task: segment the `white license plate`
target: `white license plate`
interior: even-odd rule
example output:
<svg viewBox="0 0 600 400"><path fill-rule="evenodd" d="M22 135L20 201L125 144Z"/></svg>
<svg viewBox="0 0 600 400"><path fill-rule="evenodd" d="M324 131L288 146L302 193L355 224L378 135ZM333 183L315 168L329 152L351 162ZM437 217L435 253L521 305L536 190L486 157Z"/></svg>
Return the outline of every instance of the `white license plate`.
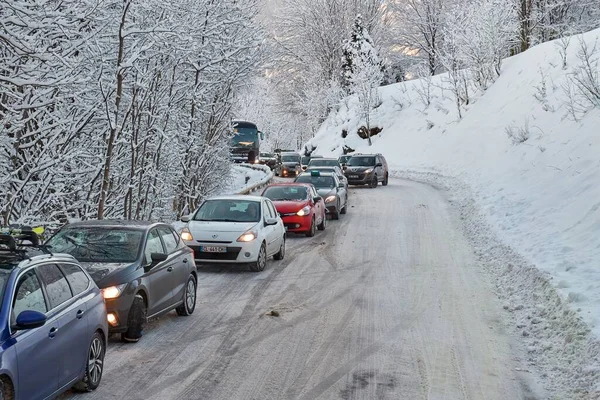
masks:
<svg viewBox="0 0 600 400"><path fill-rule="evenodd" d="M227 248L222 246L200 246L200 250L201 252L214 253L225 253L227 252Z"/></svg>
<svg viewBox="0 0 600 400"><path fill-rule="evenodd" d="M349 178L354 179L356 179L360 177L357 175L350 175Z"/></svg>

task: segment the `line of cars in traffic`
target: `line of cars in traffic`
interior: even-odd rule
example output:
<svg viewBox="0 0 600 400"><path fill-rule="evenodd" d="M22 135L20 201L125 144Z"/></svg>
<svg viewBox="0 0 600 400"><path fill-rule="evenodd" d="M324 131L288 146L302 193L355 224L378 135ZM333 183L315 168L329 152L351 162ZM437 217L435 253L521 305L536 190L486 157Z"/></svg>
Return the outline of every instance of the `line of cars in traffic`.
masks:
<svg viewBox="0 0 600 400"><path fill-rule="evenodd" d="M193 213L180 219L187 225L178 233L170 224L132 221L83 221L65 225L42 245L34 230L26 227L9 227L0 233L0 399L53 397L71 388L86 391L98 388L104 368L104 359L109 334L119 334L124 342L136 342L141 338L146 320L174 310L181 316L190 316L196 308L198 277L197 266L217 264L247 265L254 272L265 270L268 258L285 259L287 233L301 233L310 237L327 227L327 215L336 220L348 210L348 184L387 185L387 165L382 155L355 154L342 166L339 160L312 156L305 167L300 158L293 182L277 183L267 186L260 196L233 195L208 198Z"/></svg>

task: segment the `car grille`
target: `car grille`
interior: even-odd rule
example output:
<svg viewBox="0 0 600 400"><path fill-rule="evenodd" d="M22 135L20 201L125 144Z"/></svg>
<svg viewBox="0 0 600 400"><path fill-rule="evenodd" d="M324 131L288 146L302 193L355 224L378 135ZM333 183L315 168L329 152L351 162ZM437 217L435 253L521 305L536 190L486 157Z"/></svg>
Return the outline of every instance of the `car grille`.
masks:
<svg viewBox="0 0 600 400"><path fill-rule="evenodd" d="M279 215L281 215L281 217L294 216L298 213L283 213Z"/></svg>
<svg viewBox="0 0 600 400"><path fill-rule="evenodd" d="M197 242L201 243L218 244L229 244L233 242L231 241L226 241L208 240L198 240Z"/></svg>
<svg viewBox="0 0 600 400"><path fill-rule="evenodd" d="M346 176L347 179L349 180L353 180L360 179L360 180L364 179L365 175L364 173L348 173ZM357 176L357 178L354 177Z"/></svg>

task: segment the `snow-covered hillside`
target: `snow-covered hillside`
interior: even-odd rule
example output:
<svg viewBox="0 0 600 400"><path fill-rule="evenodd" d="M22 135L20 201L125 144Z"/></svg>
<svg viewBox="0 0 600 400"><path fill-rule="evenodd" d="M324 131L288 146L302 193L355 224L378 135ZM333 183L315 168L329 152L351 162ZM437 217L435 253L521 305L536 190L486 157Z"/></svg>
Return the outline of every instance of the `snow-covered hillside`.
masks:
<svg viewBox="0 0 600 400"><path fill-rule="evenodd" d="M317 147L317 154L341 154L343 144L362 152L380 152L385 155L392 168L433 171L459 178L471 186L478 204L485 212L503 239L537 266L552 275L562 294L571 301L589 323L600 333L600 108L578 116L577 122L569 115L566 92L567 77L580 62L577 56L582 38L591 47L598 43L600 31L594 31L572 39L568 49L567 66L563 69L558 43L546 43L505 61L501 76L490 88L463 111L463 118L459 121L451 91L443 90L445 75L432 78L431 106L425 107L419 94L428 83L421 81L413 81L381 88L383 104L373 112L371 125L383 128L371 147L355 133L364 122L359 120L355 111L356 101L351 98L325 122L310 144ZM521 143L514 143L508 132L528 134L529 139ZM347 138L342 138L342 129L349 132Z"/></svg>

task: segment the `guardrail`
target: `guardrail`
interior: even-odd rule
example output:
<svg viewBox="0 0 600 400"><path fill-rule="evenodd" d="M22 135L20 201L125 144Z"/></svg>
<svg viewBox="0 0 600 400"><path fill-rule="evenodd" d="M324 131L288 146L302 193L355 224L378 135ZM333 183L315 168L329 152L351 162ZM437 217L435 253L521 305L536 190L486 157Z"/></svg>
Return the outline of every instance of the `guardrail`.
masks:
<svg viewBox="0 0 600 400"><path fill-rule="evenodd" d="M258 182L238 192L238 194L246 195L251 193L257 190L262 188L267 185L271 182L274 176L273 172L271 170L268 166L260 164L237 164L240 166L251 169L258 170L265 172L266 176Z"/></svg>

